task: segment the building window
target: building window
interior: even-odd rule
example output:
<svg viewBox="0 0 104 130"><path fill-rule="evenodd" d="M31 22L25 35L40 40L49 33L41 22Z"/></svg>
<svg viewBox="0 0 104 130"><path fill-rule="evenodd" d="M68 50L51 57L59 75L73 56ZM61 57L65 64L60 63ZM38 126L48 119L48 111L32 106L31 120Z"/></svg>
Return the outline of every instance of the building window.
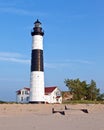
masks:
<svg viewBox="0 0 104 130"><path fill-rule="evenodd" d="M27 91L25 91L25 94L28 95L30 93Z"/></svg>
<svg viewBox="0 0 104 130"><path fill-rule="evenodd" d="M21 101L23 101L23 97L21 97Z"/></svg>
<svg viewBox="0 0 104 130"><path fill-rule="evenodd" d="M24 91L22 91L22 95L24 95Z"/></svg>
<svg viewBox="0 0 104 130"><path fill-rule="evenodd" d="M26 101L29 101L29 97L26 97Z"/></svg>
<svg viewBox="0 0 104 130"><path fill-rule="evenodd" d="M59 101L57 97L56 101L58 102Z"/></svg>
<svg viewBox="0 0 104 130"><path fill-rule="evenodd" d="M57 91L56 94L56 96L61 96L61 92L59 91Z"/></svg>

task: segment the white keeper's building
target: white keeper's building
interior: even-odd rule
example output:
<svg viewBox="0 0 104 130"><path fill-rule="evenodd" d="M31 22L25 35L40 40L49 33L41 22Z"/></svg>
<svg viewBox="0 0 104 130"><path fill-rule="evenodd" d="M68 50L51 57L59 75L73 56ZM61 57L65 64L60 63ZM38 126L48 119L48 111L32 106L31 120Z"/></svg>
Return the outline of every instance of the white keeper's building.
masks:
<svg viewBox="0 0 104 130"><path fill-rule="evenodd" d="M52 86L54 87L45 87L45 93L44 97L45 103L50 103L48 104L53 103L57 103L61 104L62 102L62 97L61 90L56 86ZM30 88L26 87L24 87L24 88L17 91L16 92L16 102L19 103L29 103L30 95Z"/></svg>

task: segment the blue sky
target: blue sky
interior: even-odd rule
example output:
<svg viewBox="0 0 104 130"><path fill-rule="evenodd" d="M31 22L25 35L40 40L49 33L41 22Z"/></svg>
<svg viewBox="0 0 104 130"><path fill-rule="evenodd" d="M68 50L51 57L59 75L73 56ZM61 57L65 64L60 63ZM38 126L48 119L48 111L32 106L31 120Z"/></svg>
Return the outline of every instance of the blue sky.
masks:
<svg viewBox="0 0 104 130"><path fill-rule="evenodd" d="M15 94L16 90L21 88L30 86L30 70L31 50L32 42L31 31L34 25L34 23L37 18L41 21L43 29L45 33L44 38L44 47L45 81L45 86L58 86L62 90L67 90L67 89L63 81L68 78L73 79L80 78L80 80L86 80L88 84L92 79L96 81L97 87L101 89L101 92L104 92L104 31L104 0L53 0L51 1L47 0L41 1L43 0L0 0L0 99L8 101L15 101L16 97Z"/></svg>

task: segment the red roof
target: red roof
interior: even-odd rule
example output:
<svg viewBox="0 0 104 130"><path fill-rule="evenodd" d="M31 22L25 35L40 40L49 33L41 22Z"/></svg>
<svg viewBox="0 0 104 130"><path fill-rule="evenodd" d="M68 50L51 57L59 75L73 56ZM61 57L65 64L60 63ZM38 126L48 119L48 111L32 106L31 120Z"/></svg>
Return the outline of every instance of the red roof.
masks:
<svg viewBox="0 0 104 130"><path fill-rule="evenodd" d="M59 96L56 97L57 99L61 97Z"/></svg>
<svg viewBox="0 0 104 130"><path fill-rule="evenodd" d="M29 91L30 91L30 88L24 87L23 89L25 89ZM22 90L22 89L19 90L15 91L18 92Z"/></svg>
<svg viewBox="0 0 104 130"><path fill-rule="evenodd" d="M29 91L30 91L30 88L23 88L25 89Z"/></svg>
<svg viewBox="0 0 104 130"><path fill-rule="evenodd" d="M45 87L45 93L46 95L50 93L55 89L56 89L55 85L54 87Z"/></svg>
<svg viewBox="0 0 104 130"><path fill-rule="evenodd" d="M21 90L23 90L21 89L16 91L17 95L20 95L21 94ZM27 89L25 90L30 91L30 88L25 87L23 89Z"/></svg>
<svg viewBox="0 0 104 130"><path fill-rule="evenodd" d="M16 91L18 96L19 95L21 94L21 91L20 90Z"/></svg>

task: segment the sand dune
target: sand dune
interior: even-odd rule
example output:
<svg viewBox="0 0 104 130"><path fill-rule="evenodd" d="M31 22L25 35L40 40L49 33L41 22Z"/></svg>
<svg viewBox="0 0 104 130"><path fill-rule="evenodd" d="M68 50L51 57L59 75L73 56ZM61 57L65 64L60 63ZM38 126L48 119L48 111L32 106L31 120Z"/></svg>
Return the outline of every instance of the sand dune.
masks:
<svg viewBox="0 0 104 130"><path fill-rule="evenodd" d="M36 105L28 104L1 104L0 107L0 130L58 130L56 129L61 130L103 130L104 128L104 105L98 104L84 104L70 105L66 105L69 110L65 110L65 105L55 104L40 104ZM53 114L52 112L52 108L57 111L65 111L65 115L60 115L62 114L58 113ZM89 113L85 113L80 109L87 109Z"/></svg>

